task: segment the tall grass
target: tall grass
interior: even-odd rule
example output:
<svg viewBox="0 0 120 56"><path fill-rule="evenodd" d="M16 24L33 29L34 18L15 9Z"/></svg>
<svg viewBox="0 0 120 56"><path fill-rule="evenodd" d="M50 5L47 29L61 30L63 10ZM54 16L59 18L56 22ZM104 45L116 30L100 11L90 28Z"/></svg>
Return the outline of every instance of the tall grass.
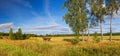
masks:
<svg viewBox="0 0 120 56"><path fill-rule="evenodd" d="M9 41L9 43L10 44L12 44L16 43L19 45L15 45L19 47L16 47L13 45L4 44L5 43L0 43L0 54L2 54L4 56L12 55L12 56L16 55L14 56L40 56L42 54L45 56L119 56L120 54L120 41L111 41L113 42L106 41L96 42L98 43L94 42L79 42L78 44L74 45L73 45L70 43L62 40L62 38L60 41L59 37L57 40L57 38L53 39L50 41L43 41L38 38L33 38L35 39L30 39L26 41L27 40L21 41L20 39L20 43L18 40L14 42L11 41L7 40L8 43ZM4 40L3 42L5 42ZM10 42L13 42L11 43L10 43Z"/></svg>
<svg viewBox="0 0 120 56"><path fill-rule="evenodd" d="M43 56L41 54L34 52L30 50L24 49L11 45L10 45L3 43L0 42L0 56Z"/></svg>
<svg viewBox="0 0 120 56"><path fill-rule="evenodd" d="M46 42L41 44L42 43L34 42L35 43L30 42L25 44L22 44L24 45L20 47L22 47L33 50L33 51L44 54L46 56L119 56L120 54L120 47L119 49L120 45L119 43L120 43L120 42L115 42L113 41L114 42L104 41L106 42L95 43L91 42L91 43L88 42L80 43L76 45L72 45L72 44L69 46L60 46L52 45Z"/></svg>
<svg viewBox="0 0 120 56"><path fill-rule="evenodd" d="M60 52L58 52L62 49L60 48L58 48L58 47L45 42L41 43L35 42L26 42L28 43L24 43L20 45L21 48L28 49L38 53L42 53L44 56L59 56Z"/></svg>

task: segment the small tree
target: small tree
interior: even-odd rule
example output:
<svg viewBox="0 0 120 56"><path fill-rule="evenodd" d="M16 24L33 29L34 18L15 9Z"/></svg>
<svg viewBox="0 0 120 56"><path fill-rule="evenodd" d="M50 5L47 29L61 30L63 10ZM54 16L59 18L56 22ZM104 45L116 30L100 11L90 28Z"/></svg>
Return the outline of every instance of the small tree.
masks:
<svg viewBox="0 0 120 56"><path fill-rule="evenodd" d="M86 31L87 27L88 19L87 18L86 9L87 11L86 5L86 1L84 0L66 0L63 6L63 8L69 9L68 10L68 11L64 16L63 18L67 25L68 24L70 28L71 26L71 28L75 35L76 33L77 37L75 38L79 39L80 33L82 34L82 40L84 43L84 32Z"/></svg>
<svg viewBox="0 0 120 56"><path fill-rule="evenodd" d="M14 34L12 28L10 28L9 35L8 39L13 39L11 40L15 39L14 36Z"/></svg>
<svg viewBox="0 0 120 56"><path fill-rule="evenodd" d="M16 32L16 39L17 39L21 40L25 38L22 37L22 31L20 27L18 30L18 32Z"/></svg>

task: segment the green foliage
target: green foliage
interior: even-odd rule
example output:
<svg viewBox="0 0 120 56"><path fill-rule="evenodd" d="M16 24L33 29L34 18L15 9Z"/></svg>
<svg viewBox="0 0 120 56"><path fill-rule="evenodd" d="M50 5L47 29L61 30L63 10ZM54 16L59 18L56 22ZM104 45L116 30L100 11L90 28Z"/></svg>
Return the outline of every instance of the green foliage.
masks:
<svg viewBox="0 0 120 56"><path fill-rule="evenodd" d="M98 35L96 31L93 36L94 43L95 42L100 42L100 37L99 39Z"/></svg>
<svg viewBox="0 0 120 56"><path fill-rule="evenodd" d="M68 11L63 18L65 20L66 24L68 24L71 28L74 33L79 36L80 32L85 32L87 28L88 20L86 10L87 10L86 6L86 2L83 0L66 0L63 6L63 8L67 8L68 10Z"/></svg>
<svg viewBox="0 0 120 56"><path fill-rule="evenodd" d="M22 38L23 36L23 39L29 39L29 38L38 36L39 35L31 34L23 34Z"/></svg>
<svg viewBox="0 0 120 56"><path fill-rule="evenodd" d="M0 36L9 36L9 33L0 32Z"/></svg>
<svg viewBox="0 0 120 56"><path fill-rule="evenodd" d="M99 25L98 24L100 23L101 37L102 40L103 38L102 33L103 35L102 28L102 23L106 21L104 21L104 16L107 15L107 10L105 6L103 6L104 2L104 0L91 0L91 2L89 2L89 4L91 8L91 14L90 14L92 18L92 16L95 17L91 19L91 22L93 22L94 20L95 24Z"/></svg>
<svg viewBox="0 0 120 56"><path fill-rule="evenodd" d="M27 38L26 34L23 34L22 38L23 36L23 39L27 39L26 36Z"/></svg>
<svg viewBox="0 0 120 56"><path fill-rule="evenodd" d="M10 28L9 35L8 39L14 40L15 38L12 28Z"/></svg>
<svg viewBox="0 0 120 56"><path fill-rule="evenodd" d="M18 30L18 32L16 32L16 39L21 40L23 40L22 31L20 27Z"/></svg>
<svg viewBox="0 0 120 56"><path fill-rule="evenodd" d="M119 9L120 5L119 1L120 3L120 1L114 0L107 0L105 4L106 4L107 11L108 15L113 16L114 12L116 12L117 13Z"/></svg>
<svg viewBox="0 0 120 56"><path fill-rule="evenodd" d="M26 39L29 39L31 36L32 38L32 36L28 34L26 37Z"/></svg>
<svg viewBox="0 0 120 56"><path fill-rule="evenodd" d="M20 27L16 33L14 33L13 34L12 29L11 27L9 34L9 38L8 39L16 40L20 40L29 39L31 37L37 36L33 34L22 34L22 31Z"/></svg>
<svg viewBox="0 0 120 56"><path fill-rule="evenodd" d="M2 36L2 32L0 32L0 36Z"/></svg>
<svg viewBox="0 0 120 56"><path fill-rule="evenodd" d="M79 43L80 39L76 37L77 38L69 39L63 39L63 41L66 41L72 43L70 44L77 45L75 44Z"/></svg>
<svg viewBox="0 0 120 56"><path fill-rule="evenodd" d="M97 38L98 37L98 33L96 31L94 34L94 38Z"/></svg>
<svg viewBox="0 0 120 56"><path fill-rule="evenodd" d="M71 43L74 45L78 43L79 43L80 40L75 38L71 40Z"/></svg>
<svg viewBox="0 0 120 56"><path fill-rule="evenodd" d="M63 41L71 42L72 39L63 39Z"/></svg>

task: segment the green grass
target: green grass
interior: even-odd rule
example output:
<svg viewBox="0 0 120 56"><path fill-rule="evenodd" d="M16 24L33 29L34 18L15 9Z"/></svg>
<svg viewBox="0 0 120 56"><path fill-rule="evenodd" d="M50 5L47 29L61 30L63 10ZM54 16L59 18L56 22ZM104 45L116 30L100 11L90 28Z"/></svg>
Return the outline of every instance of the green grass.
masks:
<svg viewBox="0 0 120 56"><path fill-rule="evenodd" d="M30 50L22 49L22 48L11 45L10 45L3 43L0 42L0 56L43 56L41 54L34 52Z"/></svg>

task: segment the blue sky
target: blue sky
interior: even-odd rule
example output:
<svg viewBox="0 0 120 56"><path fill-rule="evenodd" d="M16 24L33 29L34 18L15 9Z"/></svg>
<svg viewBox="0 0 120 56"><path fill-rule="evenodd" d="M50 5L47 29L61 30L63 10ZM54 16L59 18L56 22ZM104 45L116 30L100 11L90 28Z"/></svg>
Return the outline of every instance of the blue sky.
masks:
<svg viewBox="0 0 120 56"><path fill-rule="evenodd" d="M68 10L62 9L62 6L65 0L58 0L60 1L56 0L0 0L0 31L3 32L8 32L10 27L12 27L14 30L15 33L18 28L22 28L23 32L26 33L43 34L67 34L72 33L72 32L69 27L63 20L63 18L62 18L67 11ZM114 32L118 32L120 31L119 27L120 27L119 23L120 21L119 17L120 19L120 12L119 10L119 15L114 15L115 20L113 22L116 24L113 24L113 29L116 29L114 30L112 31ZM103 32L109 32L109 27L108 23L109 25L109 21L110 20L106 19L106 24L104 24L103 29L104 27ZM91 32L95 32L95 31L99 32L99 27L94 28L96 29L91 29ZM109 18L109 16L104 17L107 18Z"/></svg>

